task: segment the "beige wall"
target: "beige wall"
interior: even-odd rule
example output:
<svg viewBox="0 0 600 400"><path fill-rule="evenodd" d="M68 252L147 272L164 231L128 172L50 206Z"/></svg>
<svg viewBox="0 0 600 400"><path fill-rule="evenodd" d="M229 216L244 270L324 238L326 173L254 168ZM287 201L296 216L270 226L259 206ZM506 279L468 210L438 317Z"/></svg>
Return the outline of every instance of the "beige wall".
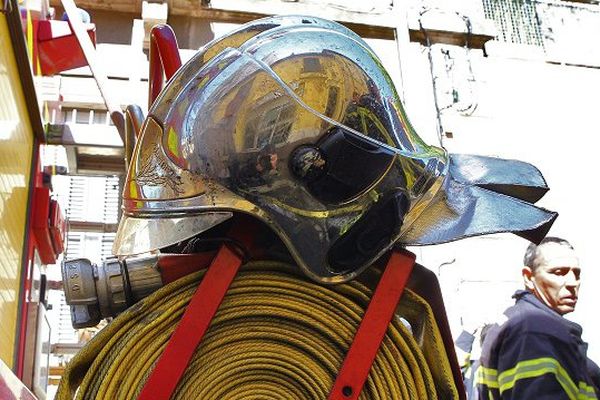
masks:
<svg viewBox="0 0 600 400"><path fill-rule="evenodd" d="M600 327L595 308L600 302L600 269L596 266L597 230L600 225L597 197L598 157L600 126L600 69L552 64L536 58L516 58L528 53L517 47L504 46L502 51L493 51L494 43L490 43L488 58L480 51L471 51L471 58L475 81L473 95L478 107L471 116L464 116L450 108L443 112L442 124L454 137L444 139L444 144L450 152L492 155L531 162L542 171L551 190L537 205L559 212L560 216L549 234L564 237L572 242L580 255L583 273L580 299L577 310L568 317L583 325L585 338L590 344L590 356L598 362L600 358ZM522 256L528 242L513 235L497 235L492 237L464 240L457 243L416 250L422 260L430 269L437 270L440 264L455 261L440 268L440 276L453 328L459 332L461 321L469 326L498 314L511 302L509 297L514 290L521 288L520 272ZM424 49L415 43L410 59L410 78L405 89L409 114L421 135L430 143L437 143L430 71ZM469 96L468 90L458 91L464 98ZM460 59L455 64L460 67Z"/></svg>

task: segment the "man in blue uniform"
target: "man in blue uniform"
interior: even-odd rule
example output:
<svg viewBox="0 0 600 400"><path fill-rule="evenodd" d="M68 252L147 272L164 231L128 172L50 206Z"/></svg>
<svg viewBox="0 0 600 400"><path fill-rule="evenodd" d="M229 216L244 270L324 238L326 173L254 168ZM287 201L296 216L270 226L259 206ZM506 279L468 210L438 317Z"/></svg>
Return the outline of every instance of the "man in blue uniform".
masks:
<svg viewBox="0 0 600 400"><path fill-rule="evenodd" d="M538 245L531 244L526 251L522 273L526 289L517 291L513 296L516 300L516 304L505 311L506 321L500 325L495 325L489 332L483 345L481 364L477 374L478 393L481 399L597 399L598 395L597 368L587 357L587 345L581 338L582 328L577 324L561 317L574 310L578 297L581 269L574 249L566 240L554 237L547 237Z"/></svg>

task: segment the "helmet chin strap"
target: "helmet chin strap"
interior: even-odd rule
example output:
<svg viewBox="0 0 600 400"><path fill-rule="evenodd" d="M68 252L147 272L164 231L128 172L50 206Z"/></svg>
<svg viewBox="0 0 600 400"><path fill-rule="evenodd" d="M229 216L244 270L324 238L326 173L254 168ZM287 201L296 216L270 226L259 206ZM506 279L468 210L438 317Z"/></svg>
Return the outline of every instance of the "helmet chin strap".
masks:
<svg viewBox="0 0 600 400"><path fill-rule="evenodd" d="M545 305L552 309L553 308L550 303L546 296L544 294L539 288L533 279L531 279L531 282L533 286L533 291L537 298L542 301Z"/></svg>

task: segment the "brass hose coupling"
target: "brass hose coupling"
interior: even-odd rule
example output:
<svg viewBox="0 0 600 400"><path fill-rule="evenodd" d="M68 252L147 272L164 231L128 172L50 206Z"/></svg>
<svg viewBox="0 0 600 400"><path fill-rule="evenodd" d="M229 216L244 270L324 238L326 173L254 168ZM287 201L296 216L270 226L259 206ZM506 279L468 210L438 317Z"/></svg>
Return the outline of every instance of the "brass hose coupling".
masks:
<svg viewBox="0 0 600 400"><path fill-rule="evenodd" d="M99 265L94 264L90 260L82 258L64 261L61 266L64 290L67 304L71 305L71 318L73 327L77 329L96 326L102 319L115 317L127 308L162 287L163 283L158 266L158 255L143 255L120 260L116 258L108 258Z"/></svg>

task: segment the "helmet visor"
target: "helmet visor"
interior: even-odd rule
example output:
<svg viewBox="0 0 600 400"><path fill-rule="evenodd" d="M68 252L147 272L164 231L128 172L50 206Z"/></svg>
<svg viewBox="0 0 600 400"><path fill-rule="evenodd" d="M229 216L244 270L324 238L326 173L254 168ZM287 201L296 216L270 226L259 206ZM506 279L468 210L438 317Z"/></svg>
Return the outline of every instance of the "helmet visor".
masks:
<svg viewBox="0 0 600 400"><path fill-rule="evenodd" d="M384 91L377 91L371 77L344 54L328 51L293 55L269 64L269 55L256 53L248 49L228 49L196 69L195 75L185 74L186 82L172 81L156 101L134 152L124 195L124 217L115 247L120 255L148 247L166 246L205 230L199 222L205 217L212 218L205 226L212 226L225 216L217 213L244 212L259 217L275 229L308 275L320 281L337 281L350 278L392 245L399 235L400 226L390 226L385 237L378 238L361 264L330 268L329 248L385 193L405 192L408 202L387 202L389 209L397 203L404 208L416 206L433 172L439 175L436 162L443 152L424 147L407 135L401 140L403 126L394 104L394 92L384 99ZM164 230L159 221L171 220L178 223L189 218L190 224L170 235L175 226ZM312 244L315 239L321 244L317 249ZM347 253L345 245L338 253ZM168 102L172 107L157 106ZM194 70L194 64L183 66Z"/></svg>
<svg viewBox="0 0 600 400"><path fill-rule="evenodd" d="M433 150L427 154L410 152L402 145L386 111L376 105L384 102L374 97L369 76L349 70L351 63L342 56L331 52L290 60L284 66L279 62L271 68L252 54L229 48L204 66L186 87L176 93L165 93L163 98L171 98L170 103L177 104L162 115L155 115L163 130L161 148L165 149L166 162L175 164L180 171L218 179L233 191L259 188L263 195L276 188L276 181L294 181L316 198L316 202L289 191L289 206L321 210L348 203L373 188L392 167L395 159L401 158L402 182L414 183L428 161L443 153ZM182 189L156 191L154 187L139 187L142 197L159 199L189 197L200 194L205 188L192 189L190 185L183 185ZM351 84L333 79L337 75L353 76ZM147 151L147 158L156 157L155 152ZM312 71L320 68L320 73Z"/></svg>

